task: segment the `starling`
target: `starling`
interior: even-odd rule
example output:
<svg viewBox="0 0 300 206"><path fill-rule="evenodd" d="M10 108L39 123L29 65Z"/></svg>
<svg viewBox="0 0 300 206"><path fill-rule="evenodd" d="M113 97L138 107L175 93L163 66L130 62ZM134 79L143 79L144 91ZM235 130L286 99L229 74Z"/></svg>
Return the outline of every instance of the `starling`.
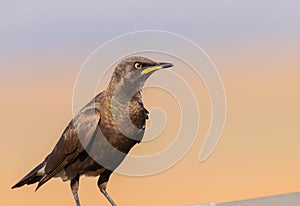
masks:
<svg viewBox="0 0 300 206"><path fill-rule="evenodd" d="M53 177L59 177L64 181L70 180L70 186L77 206L81 205L78 197L79 179L81 175L92 176L99 176L98 183L98 187L112 206L116 205L106 190L107 183L110 176L124 159L132 147L137 143L141 142L144 134L146 119L148 119L148 111L144 108L141 95L141 91L145 82L150 75L156 71L165 68L172 67L172 63L159 63L143 57L133 56L123 60L116 66L107 89L98 94L84 107L74 117L67 126L51 153L46 157L44 161L37 166L16 184L11 189L26 185L38 183L36 190Z"/></svg>

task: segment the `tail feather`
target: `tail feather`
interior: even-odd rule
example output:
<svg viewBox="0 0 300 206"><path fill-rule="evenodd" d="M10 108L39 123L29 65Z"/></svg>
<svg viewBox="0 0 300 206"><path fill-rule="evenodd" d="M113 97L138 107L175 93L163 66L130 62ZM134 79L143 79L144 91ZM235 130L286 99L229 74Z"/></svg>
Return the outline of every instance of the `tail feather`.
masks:
<svg viewBox="0 0 300 206"><path fill-rule="evenodd" d="M38 171L42 169L45 166L46 162L43 162L40 164L31 171L17 183L13 186L12 185L12 189L20 187L26 184L29 185L29 184L33 184L40 181L43 177L43 175L39 174L38 175Z"/></svg>

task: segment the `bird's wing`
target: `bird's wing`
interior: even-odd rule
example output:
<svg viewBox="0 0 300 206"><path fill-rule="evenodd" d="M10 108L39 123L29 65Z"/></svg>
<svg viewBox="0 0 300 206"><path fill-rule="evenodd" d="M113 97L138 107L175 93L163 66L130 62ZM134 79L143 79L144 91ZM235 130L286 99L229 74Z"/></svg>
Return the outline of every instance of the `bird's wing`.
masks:
<svg viewBox="0 0 300 206"><path fill-rule="evenodd" d="M62 169L74 160L80 153L84 151L84 147L81 145L88 145L94 134L99 123L100 119L100 111L97 109L100 103L99 100L99 95L95 98L79 112L69 124L63 133L60 139L49 156L44 160L46 161L45 174L41 180L40 180L36 190L46 182L58 173Z"/></svg>

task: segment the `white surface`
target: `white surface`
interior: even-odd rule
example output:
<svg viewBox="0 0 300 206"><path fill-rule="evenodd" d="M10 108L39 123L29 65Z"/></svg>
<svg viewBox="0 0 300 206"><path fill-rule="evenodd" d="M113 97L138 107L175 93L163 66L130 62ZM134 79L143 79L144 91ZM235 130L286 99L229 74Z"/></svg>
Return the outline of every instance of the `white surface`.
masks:
<svg viewBox="0 0 300 206"><path fill-rule="evenodd" d="M216 204L216 206L300 206L300 192L296 192L298 193L293 193L280 195L267 197L253 199L238 201L234 202L222 203Z"/></svg>

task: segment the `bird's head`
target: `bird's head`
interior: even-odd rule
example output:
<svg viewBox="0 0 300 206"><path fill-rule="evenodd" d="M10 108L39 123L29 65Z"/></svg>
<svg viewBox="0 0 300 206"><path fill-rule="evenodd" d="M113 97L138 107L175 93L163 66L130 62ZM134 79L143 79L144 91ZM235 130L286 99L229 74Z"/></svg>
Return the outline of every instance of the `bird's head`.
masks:
<svg viewBox="0 0 300 206"><path fill-rule="evenodd" d="M166 63L156 62L152 60L143 57L137 56L133 56L125 59L120 62L116 67L113 73L113 74L109 87L111 87L111 89L115 89L120 86L129 89L137 90L137 91L141 90L144 84L148 77L156 71L165 68L171 67L174 65L170 63Z"/></svg>

